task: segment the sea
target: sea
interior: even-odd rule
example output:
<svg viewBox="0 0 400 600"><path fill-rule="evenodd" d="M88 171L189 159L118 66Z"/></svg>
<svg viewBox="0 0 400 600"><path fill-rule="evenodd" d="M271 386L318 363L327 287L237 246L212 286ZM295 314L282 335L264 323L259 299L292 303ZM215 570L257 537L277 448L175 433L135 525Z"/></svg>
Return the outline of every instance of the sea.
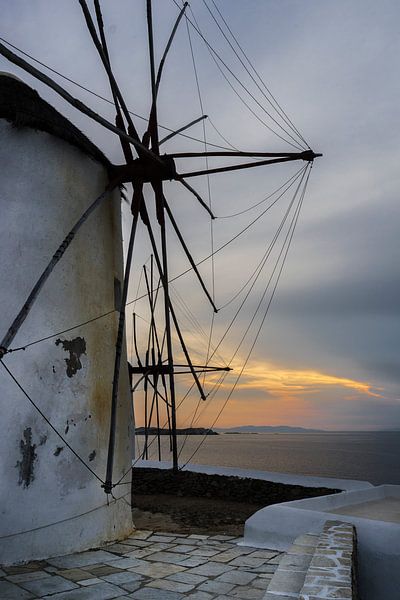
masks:
<svg viewBox="0 0 400 600"><path fill-rule="evenodd" d="M376 485L383 484L400 484L400 431L378 432L334 432L312 433L247 433L210 435L205 437L196 435L187 436L178 436L179 458L180 464L190 463L288 473L349 479L366 480ZM157 438L151 437L148 458L151 460L158 460ZM161 436L162 460L170 460L168 436ZM136 457L140 455L143 446L144 436L137 436Z"/></svg>

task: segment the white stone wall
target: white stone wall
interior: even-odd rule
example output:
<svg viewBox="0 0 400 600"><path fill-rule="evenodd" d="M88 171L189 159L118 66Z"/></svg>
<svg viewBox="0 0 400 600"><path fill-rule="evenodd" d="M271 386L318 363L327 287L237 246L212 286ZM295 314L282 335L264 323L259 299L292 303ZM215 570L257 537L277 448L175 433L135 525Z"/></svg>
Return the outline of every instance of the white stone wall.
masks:
<svg viewBox="0 0 400 600"><path fill-rule="evenodd" d="M81 550L128 534L132 528L130 508L122 499L107 506L105 494L99 482L76 458L32 406L0 365L0 563L6 564ZM80 150L53 136L27 128L16 128L0 119L0 288L1 292L0 339L4 335L52 254L71 227L91 202L104 190L107 180L104 167L90 159ZM109 316L21 351L5 355L4 361L51 422L92 469L104 480L107 452L114 352L117 324L117 312ZM114 193L86 222L53 272L11 346L17 347L88 320L114 308L114 278L122 279L122 253L119 193ZM124 354L120 384L114 476L118 478L129 469L132 457L133 422L126 359ZM129 492L129 484L114 488L117 499Z"/></svg>

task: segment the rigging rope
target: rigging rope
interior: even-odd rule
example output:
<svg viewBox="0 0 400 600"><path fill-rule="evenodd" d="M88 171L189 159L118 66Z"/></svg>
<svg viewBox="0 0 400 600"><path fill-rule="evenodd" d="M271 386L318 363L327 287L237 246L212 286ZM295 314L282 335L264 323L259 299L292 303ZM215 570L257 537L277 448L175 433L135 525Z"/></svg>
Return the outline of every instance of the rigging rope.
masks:
<svg viewBox="0 0 400 600"><path fill-rule="evenodd" d="M208 344L207 340L209 336L205 331L182 297L178 292L175 286L171 285L172 296L182 312L190 324L192 325L193 329L190 333L195 337L199 344L206 348ZM217 355L219 360L224 361L221 355ZM213 349L213 346L210 347ZM197 351L199 350L197 347Z"/></svg>
<svg viewBox="0 0 400 600"><path fill-rule="evenodd" d="M272 100L281 113L282 118L285 118L286 122L291 125L293 129L310 150L311 149L303 136L299 130L294 124L287 114L281 106L264 81L250 60L226 21L216 3L215 0L211 0L222 20L226 27L245 59Z"/></svg>
<svg viewBox="0 0 400 600"><path fill-rule="evenodd" d="M297 196L305 176L305 167L303 175L299 183L283 219L266 253L263 264L256 278L226 330L217 346L219 347L237 318L258 278L261 273L282 229ZM256 317L268 290L288 239L292 227L295 221L296 213L298 207L302 201L302 192L291 222L280 252L276 260L274 268L269 278L266 286L255 311L241 339L227 365L230 366L240 349ZM197 421L207 409L214 398L220 387L228 374L226 371L217 382L211 392L209 399L208 406L203 409L197 418Z"/></svg>
<svg viewBox="0 0 400 600"><path fill-rule="evenodd" d="M263 96L271 106L273 108L276 110L272 103L270 101L268 97L262 89L243 61L226 35L215 17L206 1L207 0L203 0L203 3L206 7L218 28L243 67L254 83ZM297 144L303 144L303 141L300 137L300 142L275 119L264 107L264 111L271 119L285 134L289 136L292 141ZM297 135L296 131L289 125L290 129ZM281 118L282 118L278 111L276 111Z"/></svg>
<svg viewBox="0 0 400 600"><path fill-rule="evenodd" d="M10 353L25 350L29 347L48 340L53 338L64 334L96 321L112 314L115 312L115 308L109 311L98 316L83 322L77 325L68 328L56 333L43 337L31 342L25 344L19 347L9 349L6 354Z"/></svg>
<svg viewBox="0 0 400 600"><path fill-rule="evenodd" d="M32 346L42 342L64 334L79 328L103 318L110 315L116 312L115 308L111 310L79 324L73 326L53 334L40 338L36 340L15 348L8 349L5 354L7 354L19 351L24 350ZM144 321L148 323L147 319L140 315L135 313L137 317Z"/></svg>
<svg viewBox="0 0 400 600"><path fill-rule="evenodd" d="M190 50L198 97L201 115L205 113L204 108L198 73L189 26L187 19L186 22L186 27ZM212 293L213 302L215 305L215 272L214 249L214 229L213 218L210 221L210 230L211 256L212 254L211 263ZM211 320L205 364L207 364L209 356L213 332L215 317L215 311L212 312ZM212 214L212 198L211 189L210 176L208 173L206 176L207 183L208 201L210 211ZM202 122L204 145L204 151L208 153L208 148L205 121ZM205 156L205 165L207 172L209 168L208 156ZM206 372L203 375L203 388L205 385Z"/></svg>
<svg viewBox="0 0 400 600"><path fill-rule="evenodd" d="M303 165L298 171L287 180L279 187L271 193L269 194L261 200L247 208L241 211L227 215L220 216L220 215L216 216L217 219L226 219L231 218L242 215L252 210L265 202L272 197L278 192L293 179L295 179L300 172L302 172L305 167Z"/></svg>
<svg viewBox="0 0 400 600"><path fill-rule="evenodd" d="M239 79L203 35L200 29L195 16L191 7L189 6L194 22L185 14L185 18L204 42L212 57L218 69L228 84L241 101L252 114L271 132L286 143L298 150L302 150L303 147L288 140L279 134L262 119L255 112L243 98L239 93L221 68L221 63L239 85L251 98L259 107L264 112L270 116L269 114L263 106ZM177 0L172 1L179 7Z"/></svg>
<svg viewBox="0 0 400 600"><path fill-rule="evenodd" d="M219 308L220 312L224 309L237 299L251 281L261 267L261 271L268 257L270 252L268 247L260 261L254 270L243 285L240 288L232 297L221 306ZM281 227L283 226L283 224L287 217L287 214L283 220Z"/></svg>
<svg viewBox="0 0 400 600"><path fill-rule="evenodd" d="M250 61L223 17L214 0L212 2L226 27L238 47L261 83L266 90L270 97L265 93L237 52L219 24L218 21L206 1L207 0L203 0L203 2L223 36L249 76L263 96L273 109L299 139L300 143L304 143L306 147L311 148L299 131L283 110ZM274 122L288 135L290 134L270 115L269 115ZM292 140L298 143L296 139L290 136ZM273 102L269 99L272 98Z"/></svg>
<svg viewBox="0 0 400 600"><path fill-rule="evenodd" d="M228 145L232 149L235 151L239 151L239 149L230 142L226 138L220 131L216 126L208 114L208 121L213 128L217 133ZM211 145L209 142L208 145Z"/></svg>
<svg viewBox="0 0 400 600"><path fill-rule="evenodd" d="M180 467L180 471L187 466L187 465L193 458L203 444L208 434L216 424L237 386L245 368L249 360L257 341L270 308L274 296L284 267L289 250L300 213L308 183L312 166L311 166L308 171L307 177L305 183L295 215L295 219L291 228L289 238L280 268L278 272L277 278L268 303L262 319L253 342L247 355L244 363L227 397L212 424L190 457L183 466Z"/></svg>

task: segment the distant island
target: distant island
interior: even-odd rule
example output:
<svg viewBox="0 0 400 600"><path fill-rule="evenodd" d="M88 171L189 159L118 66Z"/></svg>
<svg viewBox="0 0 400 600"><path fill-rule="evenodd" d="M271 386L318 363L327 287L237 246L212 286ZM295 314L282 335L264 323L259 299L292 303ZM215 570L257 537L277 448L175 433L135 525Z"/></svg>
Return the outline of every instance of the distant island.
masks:
<svg viewBox="0 0 400 600"><path fill-rule="evenodd" d="M324 430L303 428L302 427L278 426L260 426L249 425L245 426L242 426L230 428L219 428L216 430L220 433L228 434L251 433L324 433Z"/></svg>
<svg viewBox="0 0 400 600"><path fill-rule="evenodd" d="M219 435L216 431L203 428L183 428L176 430L177 435ZM170 431L167 429L159 429L159 430L155 427L147 428L147 435L157 435L158 433L161 435L169 435ZM145 427L137 427L134 432L138 435L145 435L146 431Z"/></svg>

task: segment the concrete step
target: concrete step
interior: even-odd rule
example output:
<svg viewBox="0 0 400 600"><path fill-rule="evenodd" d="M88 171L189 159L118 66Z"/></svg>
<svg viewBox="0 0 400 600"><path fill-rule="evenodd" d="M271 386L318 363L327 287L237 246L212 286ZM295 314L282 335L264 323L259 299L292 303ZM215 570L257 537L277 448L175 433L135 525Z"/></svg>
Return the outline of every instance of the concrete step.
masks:
<svg viewBox="0 0 400 600"><path fill-rule="evenodd" d="M356 533L353 524L336 521L327 521L321 534L308 534L302 535L297 538L281 561L268 587L264 600L326 600L332 598L339 600L353 600L357 599L356 580Z"/></svg>
<svg viewBox="0 0 400 600"><path fill-rule="evenodd" d="M356 533L355 528L352 524L338 521L327 521L320 536L300 593L299 600L324 600L332 598L339 600L356 600L357 596L356 581Z"/></svg>
<svg viewBox="0 0 400 600"><path fill-rule="evenodd" d="M304 584L307 572L314 554L314 552L319 540L319 534L303 534L296 538L294 542L282 559L268 587L264 600L291 600L298 599Z"/></svg>

